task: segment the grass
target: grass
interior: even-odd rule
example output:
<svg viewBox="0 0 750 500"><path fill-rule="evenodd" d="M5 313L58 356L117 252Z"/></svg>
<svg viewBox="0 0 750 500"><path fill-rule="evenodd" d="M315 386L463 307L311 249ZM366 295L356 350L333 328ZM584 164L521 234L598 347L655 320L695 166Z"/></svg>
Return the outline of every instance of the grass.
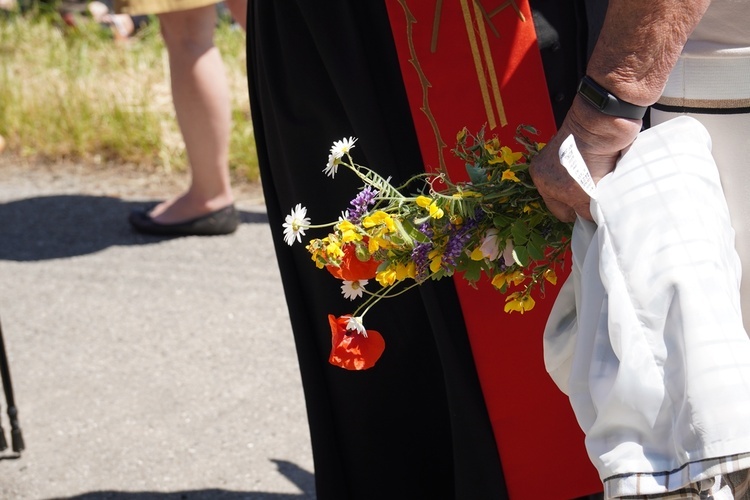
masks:
<svg viewBox="0 0 750 500"><path fill-rule="evenodd" d="M99 25L85 19L75 30L64 26L55 12L36 12L0 16L0 136L4 136L8 152L26 158L137 165L141 168L184 170L187 165L182 138L175 120L170 91L167 55L155 20L130 43L117 45ZM233 124L230 149L230 168L235 179L253 181L258 179L257 161L249 108L245 67L245 33L222 20L217 28L215 42L223 56L230 84Z"/></svg>

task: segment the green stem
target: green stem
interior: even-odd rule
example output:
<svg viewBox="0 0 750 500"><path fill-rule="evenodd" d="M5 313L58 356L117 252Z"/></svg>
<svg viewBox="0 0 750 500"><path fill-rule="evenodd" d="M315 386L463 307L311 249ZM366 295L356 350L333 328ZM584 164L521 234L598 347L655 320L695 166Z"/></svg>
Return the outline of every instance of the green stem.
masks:
<svg viewBox="0 0 750 500"><path fill-rule="evenodd" d="M378 302L383 299L394 298L420 285L416 282L410 285L409 285L404 288L392 293L387 293L387 291L396 289L397 285L392 286L385 288L381 288L382 293L365 291L369 296L355 311L354 316L363 316ZM364 310L360 315L358 313L364 309ZM400 282L398 285L402 284L404 282Z"/></svg>
<svg viewBox="0 0 750 500"><path fill-rule="evenodd" d="M320 229L328 227L333 227L337 225L338 221L334 222L332 222L324 224L314 224L306 225L302 228L305 230L312 229Z"/></svg>

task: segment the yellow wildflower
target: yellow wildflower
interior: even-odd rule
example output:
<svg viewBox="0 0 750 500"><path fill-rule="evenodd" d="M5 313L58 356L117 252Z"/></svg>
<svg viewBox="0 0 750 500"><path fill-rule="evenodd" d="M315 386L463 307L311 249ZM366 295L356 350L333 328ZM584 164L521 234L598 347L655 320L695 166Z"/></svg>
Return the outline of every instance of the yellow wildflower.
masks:
<svg viewBox="0 0 750 500"><path fill-rule="evenodd" d="M410 260L408 264L407 265L407 277L412 279L416 278L417 273L416 270L416 264L415 262Z"/></svg>
<svg viewBox="0 0 750 500"><path fill-rule="evenodd" d="M430 263L430 268L431 272L436 273L440 270L442 263L442 254L433 259Z"/></svg>
<svg viewBox="0 0 750 500"><path fill-rule="evenodd" d="M444 215L444 211L436 205L438 204L430 198L425 196L418 196L416 200L417 205L423 208L428 208L430 213L430 217L437 219L441 219Z"/></svg>
<svg viewBox="0 0 750 500"><path fill-rule="evenodd" d="M351 230L356 230L357 226L356 226L351 222L348 220L342 220L337 224L337 228L341 231L343 232Z"/></svg>
<svg viewBox="0 0 750 500"><path fill-rule="evenodd" d="M556 285L557 281L557 277L555 271L551 269L547 269L544 273L544 278L553 285Z"/></svg>
<svg viewBox="0 0 750 500"><path fill-rule="evenodd" d="M518 160L522 158L523 154L519 152L513 152L508 146L503 146L500 151L502 159L505 163L509 165L513 165L518 162Z"/></svg>
<svg viewBox="0 0 750 500"><path fill-rule="evenodd" d="M391 233L396 231L396 227L394 222L391 216L385 212L381 211L375 211L372 215L368 216L363 219L362 224L365 228L370 228L383 225L387 228L387 232Z"/></svg>
<svg viewBox="0 0 750 500"><path fill-rule="evenodd" d="M499 289L508 284L520 285L526 278L522 271L517 270L510 273L505 272L495 275L492 280L492 285Z"/></svg>
<svg viewBox="0 0 750 500"><path fill-rule="evenodd" d="M434 249L428 253L428 258L431 259L429 267L432 272L435 273L439 271L441 267L443 254L440 250Z"/></svg>
<svg viewBox="0 0 750 500"><path fill-rule="evenodd" d="M516 270L508 276L507 280L517 286L521 284L526 278L526 277L521 270Z"/></svg>
<svg viewBox="0 0 750 500"><path fill-rule="evenodd" d="M398 263L396 266L396 280L401 281L402 281L408 277L408 269L407 265L402 263Z"/></svg>
<svg viewBox="0 0 750 500"><path fill-rule="evenodd" d="M306 249L311 255L311 260L315 261L316 268L321 269L325 266L326 262L326 255L324 251L326 243L322 240L318 239L314 239L307 245Z"/></svg>
<svg viewBox="0 0 750 500"><path fill-rule="evenodd" d="M329 259L338 259L343 257L344 253L338 241L333 241L328 243L325 250L327 255Z"/></svg>
<svg viewBox="0 0 750 500"><path fill-rule="evenodd" d="M500 143L498 138L495 137L490 140L486 142L484 146L486 151L491 155L497 155L500 150Z"/></svg>
<svg viewBox="0 0 750 500"><path fill-rule="evenodd" d="M439 219L443 217L445 212L434 203L432 204L431 204L429 208L430 212L430 216L435 219Z"/></svg>
<svg viewBox="0 0 750 500"><path fill-rule="evenodd" d="M395 270L393 266L388 266L385 270L381 271L376 274L376 279L381 286L385 287L393 285L396 280L397 275Z"/></svg>
<svg viewBox="0 0 750 500"><path fill-rule="evenodd" d="M421 195L417 197L416 202L417 205L423 208L427 208L432 203L432 199L428 197Z"/></svg>
<svg viewBox="0 0 750 500"><path fill-rule="evenodd" d="M473 191L462 191L455 193L451 196L455 199L460 199L474 197L478 197L482 196L478 193Z"/></svg>
<svg viewBox="0 0 750 500"><path fill-rule="evenodd" d="M317 243L321 241L316 239L315 240L311 240L305 248L309 253L313 254L313 255L319 251L319 248L317 244Z"/></svg>
<svg viewBox="0 0 750 500"><path fill-rule="evenodd" d="M368 252L371 254L375 252L380 249L389 249L392 245L388 240L378 236L370 236L368 243Z"/></svg>
<svg viewBox="0 0 750 500"><path fill-rule="evenodd" d="M491 283L495 288L500 289L504 286L506 282L504 273L499 273L492 278ZM476 260L478 259L473 259Z"/></svg>
<svg viewBox="0 0 750 500"><path fill-rule="evenodd" d="M525 213L530 213L532 210L541 208L538 202L532 202L524 206L523 211Z"/></svg>
<svg viewBox="0 0 750 500"><path fill-rule="evenodd" d="M357 227L349 221L345 220L338 224L338 228L341 233L341 240L345 243L362 240L362 235L358 232Z"/></svg>
<svg viewBox="0 0 750 500"><path fill-rule="evenodd" d="M515 292L506 297L506 303L503 310L508 313L510 312L517 311L522 314L526 311L529 311L535 307L535 300L528 294L524 294L521 292Z"/></svg>
<svg viewBox="0 0 750 500"><path fill-rule="evenodd" d="M511 169L507 169L503 171L502 178L503 181L508 180L510 180L514 182L520 182L520 180L516 175Z"/></svg>

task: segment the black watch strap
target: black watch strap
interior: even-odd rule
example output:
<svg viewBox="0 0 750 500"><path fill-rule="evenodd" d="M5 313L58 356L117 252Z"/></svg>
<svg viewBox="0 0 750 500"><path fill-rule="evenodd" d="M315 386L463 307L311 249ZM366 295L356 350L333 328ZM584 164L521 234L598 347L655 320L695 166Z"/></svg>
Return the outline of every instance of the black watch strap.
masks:
<svg viewBox="0 0 750 500"><path fill-rule="evenodd" d="M619 99L597 83L588 76L584 76L580 81L577 92L581 97L601 112L608 115L618 117L633 119L642 119L648 108L647 106L638 106Z"/></svg>

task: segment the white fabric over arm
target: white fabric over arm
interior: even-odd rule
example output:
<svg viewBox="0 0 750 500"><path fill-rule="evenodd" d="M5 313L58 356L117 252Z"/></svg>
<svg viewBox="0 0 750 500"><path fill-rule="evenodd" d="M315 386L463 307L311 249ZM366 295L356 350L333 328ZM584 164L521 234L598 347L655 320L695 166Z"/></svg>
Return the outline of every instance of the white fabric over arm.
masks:
<svg viewBox="0 0 750 500"><path fill-rule="evenodd" d="M544 336L545 360L548 371L562 391L568 395L577 418L586 436L586 448L604 483L606 497L662 493L750 465L750 341L743 327L739 301L740 263L734 247L734 235L706 130L693 118L680 117L643 132L612 173L599 182L590 208L597 224L577 220L573 235L573 269L553 308Z"/></svg>

